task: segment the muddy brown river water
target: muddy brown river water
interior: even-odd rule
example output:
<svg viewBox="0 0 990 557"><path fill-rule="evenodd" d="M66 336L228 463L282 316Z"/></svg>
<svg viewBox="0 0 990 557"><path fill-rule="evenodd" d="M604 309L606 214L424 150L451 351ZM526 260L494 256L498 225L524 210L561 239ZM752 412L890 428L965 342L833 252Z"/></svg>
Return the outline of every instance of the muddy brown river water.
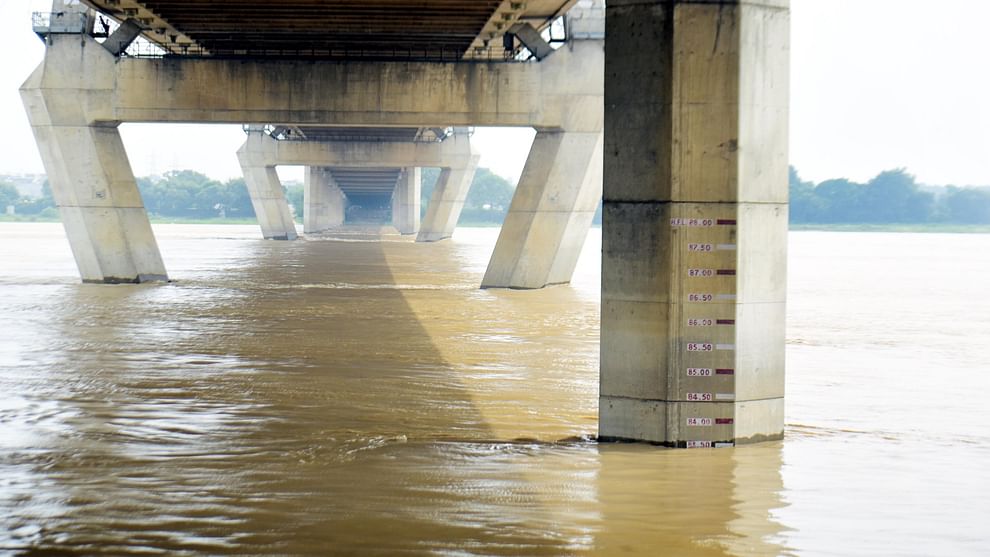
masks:
<svg viewBox="0 0 990 557"><path fill-rule="evenodd" d="M990 385L990 235L791 233L786 440L731 449L669 450L640 445L596 444L601 231L593 230L572 285L536 291L478 290L498 230L460 228L453 241L418 245L401 236L314 238L292 242L262 242L255 226L158 225L156 229L173 284L108 286L80 284L59 224L4 224L0 234L0 555L164 554L365 555L990 555L990 414L984 405Z"/></svg>

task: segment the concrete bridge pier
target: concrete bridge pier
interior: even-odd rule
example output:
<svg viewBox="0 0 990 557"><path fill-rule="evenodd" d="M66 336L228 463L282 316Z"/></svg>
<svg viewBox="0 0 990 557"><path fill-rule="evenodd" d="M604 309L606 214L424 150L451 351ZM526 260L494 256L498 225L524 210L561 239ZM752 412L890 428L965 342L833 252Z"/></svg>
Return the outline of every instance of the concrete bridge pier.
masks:
<svg viewBox="0 0 990 557"><path fill-rule="evenodd" d="M323 231L339 226L344 223L346 208L346 196L340 189L327 168L321 167L307 166L304 176L304 233L315 233Z"/></svg>
<svg viewBox="0 0 990 557"><path fill-rule="evenodd" d="M546 59L567 56L569 63L550 73L550 77L567 83L566 88L576 92L552 108L558 113L561 125L552 127L536 126L537 132L482 283L483 288L496 287L530 289L569 282L601 197L602 187L602 153L604 54L604 40L575 40Z"/></svg>
<svg viewBox="0 0 990 557"><path fill-rule="evenodd" d="M601 198L602 186L602 135L599 131L581 132L538 130L482 283L482 288L501 287L531 289L569 282ZM600 106L588 110L601 112Z"/></svg>
<svg viewBox="0 0 990 557"><path fill-rule="evenodd" d="M392 224L403 235L417 234L420 229L421 197L421 169L417 167L405 167L402 172L395 187L392 199Z"/></svg>
<svg viewBox="0 0 990 557"><path fill-rule="evenodd" d="M480 156L472 150L468 128L454 128L454 135L444 141L453 143L451 150L464 156L458 158L458 163L442 167L416 239L417 242L431 242L450 238L453 234L474 178Z"/></svg>
<svg viewBox="0 0 990 557"><path fill-rule="evenodd" d="M600 438L642 440L674 446L705 447L780 438L784 427L784 339L787 214L789 16L787 0L710 2L657 0L608 2L605 93L604 204L601 347Z"/></svg>
<svg viewBox="0 0 990 557"><path fill-rule="evenodd" d="M115 120L93 124L94 115L108 114L111 110L114 81L114 56L94 42L91 48L80 49L78 34L50 35L45 60L22 86L20 91L74 257L83 281L97 283L128 283L169 280L144 207Z"/></svg>
<svg viewBox="0 0 990 557"><path fill-rule="evenodd" d="M247 126L247 140L237 153L254 210L265 239L282 240L293 240L298 237L293 217L289 209L284 190L278 176L274 165L268 164L266 146L267 137L262 126Z"/></svg>

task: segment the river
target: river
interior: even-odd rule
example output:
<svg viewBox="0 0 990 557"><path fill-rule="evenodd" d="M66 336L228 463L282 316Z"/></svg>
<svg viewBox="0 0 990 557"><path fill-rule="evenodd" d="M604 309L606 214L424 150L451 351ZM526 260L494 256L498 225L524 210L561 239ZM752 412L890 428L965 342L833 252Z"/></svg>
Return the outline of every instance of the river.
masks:
<svg viewBox="0 0 990 557"><path fill-rule="evenodd" d="M990 395L990 235L794 232L790 234L786 437L783 441L728 449L669 450L638 444L596 444L601 230L592 231L571 285L535 291L478 290L498 230L460 228L452 241L418 245L400 236L315 238L291 242L261 241L254 226L155 225L172 284L81 285L60 225L5 223L0 230L0 555L160 554L553 555L986 555L990 550L990 416L983 398Z"/></svg>

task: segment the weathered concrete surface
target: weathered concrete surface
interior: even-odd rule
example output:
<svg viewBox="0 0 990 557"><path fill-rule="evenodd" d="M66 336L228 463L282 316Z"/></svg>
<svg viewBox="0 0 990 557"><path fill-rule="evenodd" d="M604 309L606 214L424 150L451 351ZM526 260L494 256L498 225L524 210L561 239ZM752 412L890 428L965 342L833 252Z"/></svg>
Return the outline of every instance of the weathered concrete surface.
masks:
<svg viewBox="0 0 990 557"><path fill-rule="evenodd" d="M588 130L583 107L591 109L601 104L603 52L600 41L574 41L539 63L494 63L472 62L450 63L195 59L178 57L162 59L119 59L106 85L114 94L112 103L86 114L91 121L190 122L244 123L265 124L278 121L300 125L495 126L533 126L546 129Z"/></svg>
<svg viewBox="0 0 990 557"><path fill-rule="evenodd" d="M783 433L785 276L786 272L789 15L786 0L755 2L608 1L603 248L600 437L641 440L681 446L747 442L780 437Z"/></svg>
<svg viewBox="0 0 990 557"><path fill-rule="evenodd" d="M406 167L403 171L395 187L392 199L392 224L402 234L416 234L420 228L420 221L421 169L417 167Z"/></svg>
<svg viewBox="0 0 990 557"><path fill-rule="evenodd" d="M248 137L244 145L238 150L237 154L254 210L265 239L284 240L293 240L298 237L295 227L295 223L287 202L283 188L274 166L268 164L265 154L265 135L261 128L250 128L247 133Z"/></svg>
<svg viewBox="0 0 990 557"><path fill-rule="evenodd" d="M482 284L484 288L498 287L528 289L569 282L601 197L602 185L602 130L604 118L602 96L581 94L570 98L560 115L563 125L550 129L537 127L537 133ZM596 78L604 76L603 61L590 53L605 49L602 40L585 40L568 43L579 46L583 54L581 71ZM562 67L548 66L548 72L561 71ZM546 60L552 60L560 54L559 50Z"/></svg>
<svg viewBox="0 0 990 557"><path fill-rule="evenodd" d="M454 232L475 174L480 156L472 150L469 134L455 130L455 134L442 143L451 143L450 148L461 156L454 162L441 166L441 171L433 191L416 242L432 242L450 238Z"/></svg>
<svg viewBox="0 0 990 557"><path fill-rule="evenodd" d="M482 287L536 288L569 282L601 197L602 187L602 133L555 132L539 131L536 136L482 283Z"/></svg>
<svg viewBox="0 0 990 557"><path fill-rule="evenodd" d="M468 136L455 135L442 142L381 142L359 141L279 141L265 134L259 139L258 154L268 166L288 165L343 167L448 167L468 165L472 157L476 157L471 150Z"/></svg>
<svg viewBox="0 0 990 557"><path fill-rule="evenodd" d="M346 197L336 184L327 168L323 167L309 166L306 170L304 177L304 233L316 233L338 227L344 223L346 212Z"/></svg>
<svg viewBox="0 0 990 557"><path fill-rule="evenodd" d="M97 43L90 41L81 49L78 35L52 35L44 62L21 87L21 94L79 272L84 282L142 282L152 280L167 280L165 269L115 122L107 122L98 126L92 125L92 113L110 110L115 58Z"/></svg>

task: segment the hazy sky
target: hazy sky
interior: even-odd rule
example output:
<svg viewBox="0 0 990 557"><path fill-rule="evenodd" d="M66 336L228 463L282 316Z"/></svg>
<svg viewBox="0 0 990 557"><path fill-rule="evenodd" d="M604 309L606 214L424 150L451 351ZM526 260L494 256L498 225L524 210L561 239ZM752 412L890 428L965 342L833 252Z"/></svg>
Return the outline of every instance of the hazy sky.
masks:
<svg viewBox="0 0 990 557"><path fill-rule="evenodd" d="M804 178L818 181L835 176L864 181L884 169L905 167L926 184L990 185L990 62L990 47L986 47L986 22L990 20L990 1L975 0L792 0L792 74L790 156ZM44 45L31 31L30 12L49 10L51 0L0 0L0 21L5 29L0 38L0 122L5 123L0 138L0 172L44 172L17 90L43 57ZM136 176L189 167L220 179L240 175L235 153L245 137L238 126L145 125L124 124L122 133ZM483 157L480 164L514 180L520 173L534 132L527 129L478 129L474 140ZM286 178L301 178L301 171L279 172Z"/></svg>

